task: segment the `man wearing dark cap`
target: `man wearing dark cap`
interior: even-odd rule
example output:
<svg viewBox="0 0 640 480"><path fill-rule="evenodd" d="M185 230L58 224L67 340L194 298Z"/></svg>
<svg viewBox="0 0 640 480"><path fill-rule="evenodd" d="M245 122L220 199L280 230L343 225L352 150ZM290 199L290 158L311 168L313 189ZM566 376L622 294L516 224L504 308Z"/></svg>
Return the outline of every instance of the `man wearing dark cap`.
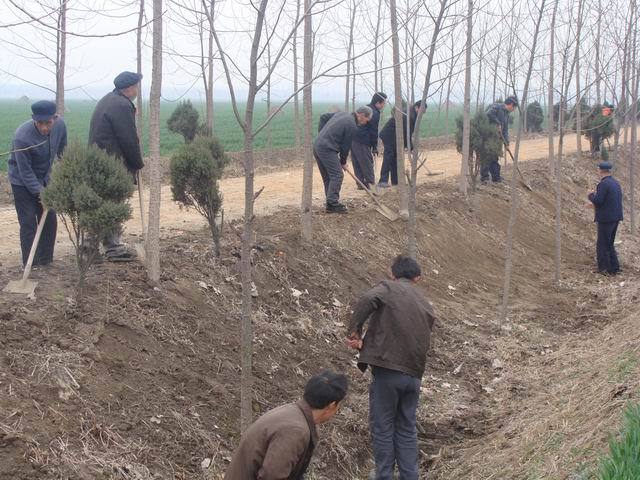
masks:
<svg viewBox="0 0 640 480"><path fill-rule="evenodd" d="M498 102L493 104L487 108L486 113L489 122L497 125L496 132L498 138L505 146L509 146L509 114L514 111L518 104L517 98L513 96L509 96L504 102ZM493 155L487 158L483 158L480 172L481 176L481 182L486 185L491 175L491 180L495 183L501 182L502 178L500 173L501 169L497 155Z"/></svg>
<svg viewBox="0 0 640 480"><path fill-rule="evenodd" d="M51 169L55 158L61 156L67 143L67 131L64 121L56 116L56 104L51 101L38 101L31 106L32 119L25 122L16 130L8 163L8 177L12 188L16 210L20 227L20 240L23 266L27 262L39 221L43 213L43 207L40 201L40 194L49 182ZM57 229L56 211L49 210L34 258L33 265L46 265L52 263Z"/></svg>
<svg viewBox="0 0 640 480"><path fill-rule="evenodd" d="M383 157L378 187L383 188L389 188L389 178L392 185L396 186L398 182L397 173L396 126L395 116L392 115L380 132L379 136L384 146ZM422 103L420 99L419 101L415 102L410 112L409 125L409 137L411 141L411 150L413 150L413 145L412 140L418 113L426 110L426 106L422 108ZM403 138L405 150L407 148L406 121L406 107L403 101L402 104L403 121L405 128Z"/></svg>
<svg viewBox="0 0 640 480"><path fill-rule="evenodd" d="M351 159L355 176L368 188L375 183L374 162L373 155L378 155L377 144L378 146L378 132L380 115L386 103L387 95L382 92L375 92L371 101L368 105L372 111L372 116L370 120L366 125L358 126L352 138L351 153ZM358 189L363 188L358 184Z"/></svg>
<svg viewBox="0 0 640 480"><path fill-rule="evenodd" d="M94 144L108 153L122 160L136 181L138 171L144 167L135 120L136 109L133 102L138 94L139 83L143 75L126 71L119 74L114 80L115 89L103 97L96 106L90 124L89 143ZM111 261L130 261L135 257L135 253L126 248L121 241L121 234L115 234L102 239L106 258Z"/></svg>
<svg viewBox="0 0 640 480"><path fill-rule="evenodd" d="M597 222L597 242L596 246L597 254L598 272L604 275L615 275L621 270L614 244L619 222L623 220L623 209L622 204L623 194L619 182L611 174L612 166L611 162L602 162L597 166L600 179L595 191L588 194L589 203L595 210L595 222Z"/></svg>

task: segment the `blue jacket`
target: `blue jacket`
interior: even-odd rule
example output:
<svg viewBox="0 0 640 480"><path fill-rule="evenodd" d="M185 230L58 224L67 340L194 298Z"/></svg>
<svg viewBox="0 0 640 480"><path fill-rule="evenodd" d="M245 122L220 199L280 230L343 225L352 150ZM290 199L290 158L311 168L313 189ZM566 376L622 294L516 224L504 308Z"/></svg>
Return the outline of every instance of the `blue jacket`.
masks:
<svg viewBox="0 0 640 480"><path fill-rule="evenodd" d="M28 120L17 129L12 143L12 151L8 163L8 177L11 184L26 187L31 194L38 196L49 181L51 168L56 157L61 156L67 144L67 132L65 122L57 117L48 136L42 135L37 129L33 120Z"/></svg>
<svg viewBox="0 0 640 480"><path fill-rule="evenodd" d="M595 222L614 222L623 220L623 209L622 205L623 195L621 187L619 183L616 179L609 175L601 179L596 189L596 193L590 193L588 197L595 207Z"/></svg>
<svg viewBox="0 0 640 480"><path fill-rule="evenodd" d="M486 114L490 122L499 125L501 128L503 138L505 143L509 143L509 112L505 107L504 103L495 103L490 106L486 109Z"/></svg>

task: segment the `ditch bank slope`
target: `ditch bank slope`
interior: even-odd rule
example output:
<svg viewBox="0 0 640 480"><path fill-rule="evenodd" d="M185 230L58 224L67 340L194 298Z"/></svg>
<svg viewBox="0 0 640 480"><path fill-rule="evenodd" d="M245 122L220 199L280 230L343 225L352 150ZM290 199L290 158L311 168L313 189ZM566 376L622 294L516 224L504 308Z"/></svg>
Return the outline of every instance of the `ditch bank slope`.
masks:
<svg viewBox="0 0 640 480"><path fill-rule="evenodd" d="M624 399L636 395L636 386L620 387L607 411L576 405L589 384L599 392L612 392L620 377L607 377L597 360L602 347L621 354L621 339L632 340L616 322L632 322L631 305L638 277L635 246L624 233L621 250L625 275L609 280L593 274L594 227L583 203L585 189L594 182L589 162L568 164L564 175L564 282L553 286L553 194L547 174L530 166L524 170L535 190L522 193L516 235L511 314L507 323L497 321L504 263L504 241L509 208L508 186L481 189L473 210L456 191L453 182L428 183L419 190L419 249L425 277L420 287L432 300L439 317L428 359L419 414L420 459L434 478L565 478L557 473L578 468L588 450L569 459L562 456L566 445L600 451ZM89 277L83 314L72 304L73 258L60 258L50 270L35 272L40 282L35 302L0 296L0 479L176 478L181 479L220 479L239 437L239 225L226 228L221 260L211 261L206 233L183 232L162 242L163 276L158 290L146 285L144 269L139 264L97 265ZM367 379L355 368L353 355L342 344L350 303L367 287L384 277L390 258L403 249L403 223L389 223L361 200L356 200L347 216L315 215L315 239L312 245L300 240L296 211L256 218L257 235L253 258L255 276L254 407L255 415L298 397L307 377L325 367L348 371L353 389L336 420L321 429L322 442L309 477L313 479L362 479L371 468L367 420ZM537 456L525 452L525 439L538 446L535 434L549 434L548 425L563 425L557 409L548 408L553 395L556 401L570 404L579 426L596 431L590 438L571 429L554 438L555 452L532 447ZM16 269L0 273L1 283L20 275ZM632 356L622 372L635 371Z"/></svg>

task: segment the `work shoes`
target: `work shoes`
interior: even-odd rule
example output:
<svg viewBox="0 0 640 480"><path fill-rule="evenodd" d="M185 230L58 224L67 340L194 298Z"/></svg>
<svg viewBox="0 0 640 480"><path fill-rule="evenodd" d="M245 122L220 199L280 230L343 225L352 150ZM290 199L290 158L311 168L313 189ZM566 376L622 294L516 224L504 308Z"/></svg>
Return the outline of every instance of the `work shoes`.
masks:
<svg viewBox="0 0 640 480"><path fill-rule="evenodd" d="M338 203L334 204L327 204L326 207L326 213L339 213L343 214L348 212L347 208L345 205Z"/></svg>

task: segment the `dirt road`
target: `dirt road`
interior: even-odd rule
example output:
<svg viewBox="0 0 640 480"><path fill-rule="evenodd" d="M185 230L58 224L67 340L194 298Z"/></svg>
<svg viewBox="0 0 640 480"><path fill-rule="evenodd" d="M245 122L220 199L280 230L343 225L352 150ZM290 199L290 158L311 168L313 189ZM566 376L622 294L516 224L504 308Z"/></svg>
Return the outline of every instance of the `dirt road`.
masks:
<svg viewBox="0 0 640 480"><path fill-rule="evenodd" d="M256 215L270 214L283 207L298 208L301 202L302 182L302 168L296 168L257 176L255 180L256 190L264 186L264 190L256 204ZM181 209L171 198L170 186L164 186L162 192L161 221L161 235L170 235L182 230L193 230L203 228L204 219L194 211ZM19 231L15 211L12 205L0 206L0 243L4 246L0 251L0 264L5 267L19 265ZM420 183L435 179L439 180L459 174L461 155L453 148L427 152L428 157L427 166L432 172L444 172L443 175L429 177L423 168L419 177ZM244 207L244 177L226 178L220 183L224 198L225 219L230 220L240 218ZM548 141L546 137L523 140L519 156L524 161L544 158L548 150ZM70 253L72 247L64 226L60 222L55 255L64 255ZM141 231L139 219L138 201L133 202L133 218L126 223L126 235L140 236ZM357 198L364 197L366 193L357 191L354 181L347 177L342 188L342 198ZM314 170L314 205L321 206L324 200L320 175ZM576 150L575 135L570 135L565 140L564 152L570 154ZM144 199L148 200L148 191ZM379 170L380 158L377 165Z"/></svg>

